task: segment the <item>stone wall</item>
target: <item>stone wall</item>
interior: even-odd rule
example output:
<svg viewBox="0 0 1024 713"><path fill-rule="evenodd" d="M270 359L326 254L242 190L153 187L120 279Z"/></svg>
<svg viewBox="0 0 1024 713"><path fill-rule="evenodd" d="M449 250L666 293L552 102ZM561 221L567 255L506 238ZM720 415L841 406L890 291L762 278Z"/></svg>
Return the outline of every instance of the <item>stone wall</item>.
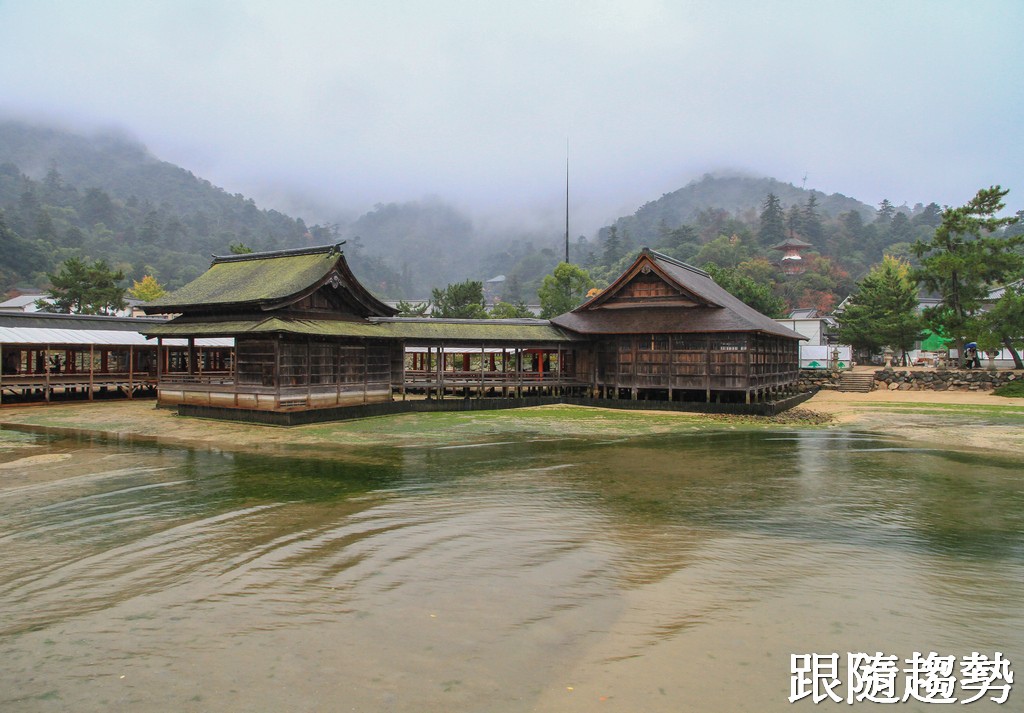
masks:
<svg viewBox="0 0 1024 713"><path fill-rule="evenodd" d="M799 374L797 385L797 391L802 393L819 389L837 389L841 372L818 369L802 369Z"/></svg>
<svg viewBox="0 0 1024 713"><path fill-rule="evenodd" d="M895 369L881 369L874 372L874 389L903 390L988 391L1016 380L1024 378L1024 371L1001 370L992 372L985 369L967 370L940 370L934 369L915 371Z"/></svg>
<svg viewBox="0 0 1024 713"><path fill-rule="evenodd" d="M1011 382L1024 379L1024 371L1000 370L993 372L983 369L973 370L943 370L931 369L925 370L879 369L874 372L874 389L905 390L982 391L988 391ZM823 370L801 370L797 384L797 391L802 393L819 389L837 389L842 372Z"/></svg>

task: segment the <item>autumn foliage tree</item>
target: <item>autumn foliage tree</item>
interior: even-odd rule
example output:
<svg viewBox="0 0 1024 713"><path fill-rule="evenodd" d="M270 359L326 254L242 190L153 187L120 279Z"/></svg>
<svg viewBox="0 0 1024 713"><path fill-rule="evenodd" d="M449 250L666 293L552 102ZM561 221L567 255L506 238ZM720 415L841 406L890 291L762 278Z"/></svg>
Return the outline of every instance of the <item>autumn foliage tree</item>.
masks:
<svg viewBox="0 0 1024 713"><path fill-rule="evenodd" d="M127 290L128 294L132 297L147 302L152 301L166 295L166 289L156 279L153 275L146 274L141 280L133 281L133 286Z"/></svg>

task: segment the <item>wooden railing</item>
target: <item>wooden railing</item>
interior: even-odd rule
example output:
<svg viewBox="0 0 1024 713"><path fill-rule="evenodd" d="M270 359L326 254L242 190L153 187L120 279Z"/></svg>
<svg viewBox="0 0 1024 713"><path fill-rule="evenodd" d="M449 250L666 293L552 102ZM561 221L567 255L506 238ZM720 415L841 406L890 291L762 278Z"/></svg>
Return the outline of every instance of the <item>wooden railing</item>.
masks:
<svg viewBox="0 0 1024 713"><path fill-rule="evenodd" d="M234 374L229 371L206 372L189 374L177 372L165 373L160 376L161 383L165 383L178 385L185 384L228 385L233 385L235 382Z"/></svg>

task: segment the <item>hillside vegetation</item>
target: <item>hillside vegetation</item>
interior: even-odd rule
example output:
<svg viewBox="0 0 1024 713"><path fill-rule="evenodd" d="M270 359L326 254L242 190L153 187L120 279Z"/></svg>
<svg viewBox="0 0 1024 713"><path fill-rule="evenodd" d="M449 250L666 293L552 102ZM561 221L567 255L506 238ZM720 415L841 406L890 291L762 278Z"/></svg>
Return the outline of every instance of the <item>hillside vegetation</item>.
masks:
<svg viewBox="0 0 1024 713"><path fill-rule="evenodd" d="M519 232L483 237L468 217L440 200L381 204L349 224L308 225L301 219L258 207L252 199L228 192L178 166L159 160L137 142L113 132L88 136L12 121L0 121L0 233L5 249L0 252L0 287L47 286L47 275L68 258L101 259L124 272L129 283L150 273L171 290L194 278L208 267L211 254L225 254L239 243L259 251L347 240L345 250L360 280L382 298L424 299L436 287L464 280L506 275L504 299L534 301L542 280L563 259L562 235ZM590 237L580 236L571 245L571 259L591 271L599 286L607 284L641 247L652 247L686 262L732 272L716 272L723 280L750 279L768 288L779 302L774 312L798 306L828 308L846 296L855 281L887 252L909 256L909 245L938 226L938 205L872 207L845 196L804 189L769 178L708 175L639 208ZM811 243L805 274L787 278L780 273L774 244L792 235Z"/></svg>

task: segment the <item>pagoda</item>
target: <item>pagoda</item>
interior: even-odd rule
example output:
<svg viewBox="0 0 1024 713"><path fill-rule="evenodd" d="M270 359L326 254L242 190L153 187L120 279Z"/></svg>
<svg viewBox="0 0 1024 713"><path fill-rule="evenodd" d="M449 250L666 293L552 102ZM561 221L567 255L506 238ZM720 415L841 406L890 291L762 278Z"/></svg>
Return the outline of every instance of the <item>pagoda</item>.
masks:
<svg viewBox="0 0 1024 713"><path fill-rule="evenodd" d="M772 249L783 251L784 254L780 261L780 265L784 274L789 275L798 275L804 272L806 268L804 263L804 259L801 252L814 246L809 243L794 236L791 236L784 241L772 246Z"/></svg>

